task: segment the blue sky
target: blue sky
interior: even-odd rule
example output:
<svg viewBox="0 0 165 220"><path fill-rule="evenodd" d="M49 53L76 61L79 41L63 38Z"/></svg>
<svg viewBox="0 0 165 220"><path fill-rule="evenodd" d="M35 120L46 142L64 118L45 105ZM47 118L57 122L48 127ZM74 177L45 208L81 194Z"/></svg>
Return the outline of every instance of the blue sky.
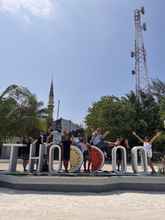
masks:
<svg viewBox="0 0 165 220"><path fill-rule="evenodd" d="M132 50L134 37L133 20L133 10L145 5L146 13L144 19L147 23L148 29L144 36L146 49L148 54L148 65L150 77L165 80L165 64L164 60L165 56L165 34L164 27L165 15L164 11L165 5L165 0L58 0L0 0L0 72L1 76L0 87L0 92L4 90L8 85L15 83L22 85L30 89L38 98L47 104L48 94L51 77L53 76L54 82L56 103L59 98L61 102L60 116L71 119L77 122L82 122L88 108L91 104L102 96L107 95L124 95L130 90L134 88L134 81L131 72L133 66L133 62L130 57L130 51Z"/></svg>

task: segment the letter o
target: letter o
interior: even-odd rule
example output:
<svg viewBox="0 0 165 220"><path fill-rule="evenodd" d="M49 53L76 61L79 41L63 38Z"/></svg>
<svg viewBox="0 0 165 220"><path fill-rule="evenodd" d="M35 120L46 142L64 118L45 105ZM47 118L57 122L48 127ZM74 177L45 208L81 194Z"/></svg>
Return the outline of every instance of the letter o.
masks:
<svg viewBox="0 0 165 220"><path fill-rule="evenodd" d="M118 147L114 147L112 150L112 168L115 173L116 173L120 172L116 169L117 164L117 160L116 155L117 157L117 151L118 149L121 150L122 156L121 172L122 173L126 173L127 171L127 155L125 147L121 146L116 146Z"/></svg>
<svg viewBox="0 0 165 220"><path fill-rule="evenodd" d="M49 154L49 171L51 174L55 174L61 170L62 164L62 160L61 162L62 156L61 147L57 145L53 145L50 147ZM56 171L53 167L54 153L55 149L58 149L59 153L59 163L58 168Z"/></svg>
<svg viewBox="0 0 165 220"><path fill-rule="evenodd" d="M131 151L132 164L132 168L134 172L134 173L138 173L139 172L138 169L138 152L141 152L141 157L143 165L144 171L145 172L149 171L148 170L147 155L145 150L143 146L135 146L137 147L133 147Z"/></svg>

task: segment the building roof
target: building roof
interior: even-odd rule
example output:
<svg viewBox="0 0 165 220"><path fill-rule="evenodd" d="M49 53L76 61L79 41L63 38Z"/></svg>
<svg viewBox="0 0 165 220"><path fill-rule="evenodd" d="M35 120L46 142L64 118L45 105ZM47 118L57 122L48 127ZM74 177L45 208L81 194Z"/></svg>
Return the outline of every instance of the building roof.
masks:
<svg viewBox="0 0 165 220"><path fill-rule="evenodd" d="M53 128L56 129L62 130L66 128L67 129L70 131L72 131L77 130L81 128L78 124L75 123L70 120L65 119L61 118L53 122Z"/></svg>

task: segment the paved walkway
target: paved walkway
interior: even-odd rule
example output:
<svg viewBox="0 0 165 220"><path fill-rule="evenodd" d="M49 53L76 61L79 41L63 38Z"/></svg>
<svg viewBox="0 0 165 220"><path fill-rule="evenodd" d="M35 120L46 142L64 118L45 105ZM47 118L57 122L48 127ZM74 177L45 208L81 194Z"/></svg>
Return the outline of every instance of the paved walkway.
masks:
<svg viewBox="0 0 165 220"><path fill-rule="evenodd" d="M126 192L124 193L120 192L116 192L112 194L84 194L47 194L39 193L35 194L30 192L23 192L12 190L8 190L0 189L0 220L10 220L14 219L19 220L63 220L117 220L164 220L165 212L165 194L141 193L132 192L130 193Z"/></svg>

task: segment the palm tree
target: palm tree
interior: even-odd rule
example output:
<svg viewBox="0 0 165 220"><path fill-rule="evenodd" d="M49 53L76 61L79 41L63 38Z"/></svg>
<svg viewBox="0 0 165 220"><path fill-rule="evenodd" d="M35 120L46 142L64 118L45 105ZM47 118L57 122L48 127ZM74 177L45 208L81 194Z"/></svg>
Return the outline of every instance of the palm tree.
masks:
<svg viewBox="0 0 165 220"><path fill-rule="evenodd" d="M40 130L46 130L47 114L47 109L43 108L43 104L42 102L38 102L35 96L26 88L15 85L10 85L0 96L0 113L2 113L4 120L6 126L3 126L4 130L6 130L6 134L9 134L19 136L26 135L30 135L34 136ZM0 122L2 123L2 118L0 118Z"/></svg>

